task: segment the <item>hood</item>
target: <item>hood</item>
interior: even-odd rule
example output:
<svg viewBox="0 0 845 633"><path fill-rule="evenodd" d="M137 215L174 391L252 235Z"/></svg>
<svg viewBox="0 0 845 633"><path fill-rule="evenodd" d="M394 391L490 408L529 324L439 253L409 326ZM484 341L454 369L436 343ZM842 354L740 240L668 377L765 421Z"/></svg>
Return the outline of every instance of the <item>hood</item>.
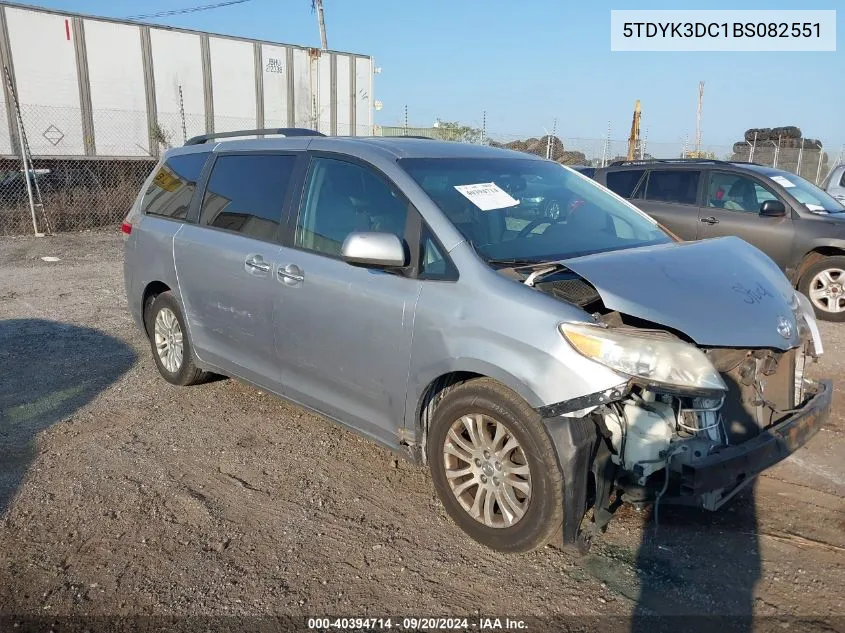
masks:
<svg viewBox="0 0 845 633"><path fill-rule="evenodd" d="M563 264L595 287L607 308L678 330L701 346L742 347L765 347L786 350L799 344L798 329L792 308L794 291L786 277L768 256L736 236L694 242L676 243L596 254L564 260Z"/></svg>

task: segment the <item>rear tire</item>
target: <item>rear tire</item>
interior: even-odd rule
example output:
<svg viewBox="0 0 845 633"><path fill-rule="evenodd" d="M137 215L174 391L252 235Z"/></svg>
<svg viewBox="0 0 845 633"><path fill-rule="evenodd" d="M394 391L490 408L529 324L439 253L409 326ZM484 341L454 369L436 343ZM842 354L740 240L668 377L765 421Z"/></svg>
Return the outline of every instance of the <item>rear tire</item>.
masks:
<svg viewBox="0 0 845 633"><path fill-rule="evenodd" d="M799 291L809 298L818 319L836 322L845 322L845 256L831 256L822 259L807 268L798 285Z"/></svg>
<svg viewBox="0 0 845 633"><path fill-rule="evenodd" d="M543 546L559 534L563 521L563 479L554 448L539 415L517 394L492 379L480 378L463 383L448 392L434 409L427 445L427 454L436 490L449 515L471 538L494 550L512 553L530 551Z"/></svg>
<svg viewBox="0 0 845 633"><path fill-rule="evenodd" d="M208 373L196 367L192 348L180 307L170 291L158 295L150 302L145 314L145 324L155 364L163 378L174 385L185 386L202 383L209 377Z"/></svg>

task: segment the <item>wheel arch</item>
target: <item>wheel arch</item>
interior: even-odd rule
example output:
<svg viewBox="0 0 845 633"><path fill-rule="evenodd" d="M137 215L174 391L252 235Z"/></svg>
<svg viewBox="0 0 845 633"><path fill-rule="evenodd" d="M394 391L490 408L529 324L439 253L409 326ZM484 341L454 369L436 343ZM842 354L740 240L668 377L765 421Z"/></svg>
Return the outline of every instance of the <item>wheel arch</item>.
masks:
<svg viewBox="0 0 845 633"><path fill-rule="evenodd" d="M524 399L529 406L536 409L544 404L538 395L523 382L505 370L480 359L458 359L448 367L442 367L432 372L424 379L419 381L420 387L411 394L406 405L406 442L412 445L419 457L424 460L428 428L433 410L439 400L452 388L469 380L481 378L490 378L508 388Z"/></svg>
<svg viewBox="0 0 845 633"><path fill-rule="evenodd" d="M830 242L816 245L804 255L796 267L791 280L792 284L797 287L808 268L816 263L825 257L840 256L845 256L845 244L838 242Z"/></svg>
<svg viewBox="0 0 845 633"><path fill-rule="evenodd" d="M141 315L142 323L145 331L149 336L149 332L147 329L147 311L153 300L159 295L165 292L171 291L171 288L164 282L156 280L146 284L142 297L141 310Z"/></svg>

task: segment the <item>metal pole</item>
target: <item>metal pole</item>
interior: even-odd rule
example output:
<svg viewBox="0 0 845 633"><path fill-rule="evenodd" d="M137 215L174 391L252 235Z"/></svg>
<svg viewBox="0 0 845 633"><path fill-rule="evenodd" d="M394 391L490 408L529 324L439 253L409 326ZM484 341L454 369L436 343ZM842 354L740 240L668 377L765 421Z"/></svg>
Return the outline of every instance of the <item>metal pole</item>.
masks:
<svg viewBox="0 0 845 633"><path fill-rule="evenodd" d="M179 83L179 95L180 109L181 123L183 135L183 144L187 143L186 121L185 114L182 87Z"/></svg>
<svg viewBox="0 0 845 633"><path fill-rule="evenodd" d="M801 173L801 167L802 163L803 153L804 138L802 136L801 140L801 144L799 150L798 160L797 167L797 172L796 172L800 177Z"/></svg>
<svg viewBox="0 0 845 633"><path fill-rule="evenodd" d="M324 16L324 12L322 0L314 0L312 5L316 10L318 18L318 23L320 34L322 50L327 50L327 40Z"/></svg>
<svg viewBox="0 0 845 633"><path fill-rule="evenodd" d="M406 104L404 107L404 135L407 136L408 130L408 107Z"/></svg>
<svg viewBox="0 0 845 633"><path fill-rule="evenodd" d="M754 133L754 138L751 149L748 163L753 163L753 160L756 147L757 137L758 132L756 130Z"/></svg>
<svg viewBox="0 0 845 633"><path fill-rule="evenodd" d="M778 141L775 152L773 168L777 168L777 166L779 154L781 142L781 136L779 134L778 138Z"/></svg>
<svg viewBox="0 0 845 633"><path fill-rule="evenodd" d="M820 150L819 153L819 158L816 175L815 182L814 184L818 185L820 178L821 169L824 153L824 152Z"/></svg>
<svg viewBox="0 0 845 633"><path fill-rule="evenodd" d="M481 134L481 144L485 144L486 130L486 110L484 110L483 113L482 125Z"/></svg>
<svg viewBox="0 0 845 633"><path fill-rule="evenodd" d="M35 235L39 236L43 235L38 229L34 205L32 189L27 161L23 130L21 118L17 116L17 123L24 177L26 182L26 187L33 226Z"/></svg>

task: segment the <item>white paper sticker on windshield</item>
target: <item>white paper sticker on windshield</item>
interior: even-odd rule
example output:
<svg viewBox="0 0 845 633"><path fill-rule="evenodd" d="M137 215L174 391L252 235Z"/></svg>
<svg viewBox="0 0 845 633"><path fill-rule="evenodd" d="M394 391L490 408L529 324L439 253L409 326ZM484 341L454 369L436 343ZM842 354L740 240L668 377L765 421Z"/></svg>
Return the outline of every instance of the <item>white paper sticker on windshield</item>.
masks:
<svg viewBox="0 0 845 633"><path fill-rule="evenodd" d="M779 176L773 176L771 179L776 182L782 186L786 188L791 188L796 186L795 184L786 178L778 175Z"/></svg>
<svg viewBox="0 0 845 633"><path fill-rule="evenodd" d="M826 210L823 206L815 204L809 203L805 203L805 206L811 211L817 211L826 212Z"/></svg>
<svg viewBox="0 0 845 633"><path fill-rule="evenodd" d="M511 207L519 204L519 201L515 199L493 182L485 183L455 186L455 189L469 200L482 211L487 211Z"/></svg>

